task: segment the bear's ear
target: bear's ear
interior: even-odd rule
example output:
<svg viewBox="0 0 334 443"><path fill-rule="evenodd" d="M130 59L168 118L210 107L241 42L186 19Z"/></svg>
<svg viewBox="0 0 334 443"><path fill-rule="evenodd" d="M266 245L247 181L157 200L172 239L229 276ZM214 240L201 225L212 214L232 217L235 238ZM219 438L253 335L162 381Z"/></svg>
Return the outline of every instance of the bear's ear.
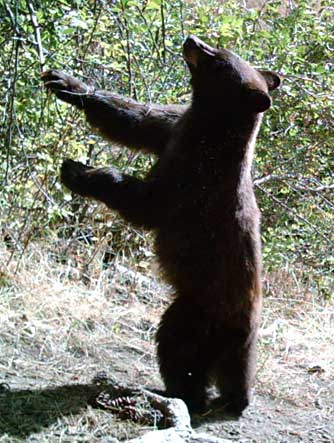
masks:
<svg viewBox="0 0 334 443"><path fill-rule="evenodd" d="M272 71L260 70L257 71L265 78L269 90L273 90L279 87L281 83L281 77L276 73Z"/></svg>
<svg viewBox="0 0 334 443"><path fill-rule="evenodd" d="M260 113L264 112L271 107L271 99L269 95L262 91L255 89L249 89L247 92L247 99L246 97L247 104L251 109L253 112Z"/></svg>

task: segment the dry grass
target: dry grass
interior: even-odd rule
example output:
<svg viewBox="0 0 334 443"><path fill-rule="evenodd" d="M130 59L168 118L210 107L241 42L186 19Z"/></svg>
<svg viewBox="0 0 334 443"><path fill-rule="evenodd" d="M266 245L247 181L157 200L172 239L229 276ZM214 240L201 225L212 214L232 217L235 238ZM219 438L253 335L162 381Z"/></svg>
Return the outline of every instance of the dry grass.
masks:
<svg viewBox="0 0 334 443"><path fill-rule="evenodd" d="M159 381L154 354L153 336L159 319L162 306L166 302L156 280L130 270L118 262L109 269L98 273L96 268L101 268L98 255L91 261L89 270L85 269L85 279L79 267L69 267L67 263L61 264L50 258L50 253L39 245L30 247L21 262L19 272L15 274L16 264L14 260L1 273L0 336L0 381L4 387L0 401L0 441L13 442L17 438L28 437L35 428L38 433L37 441L58 441L62 432L66 437L66 441L82 441L99 441L100 435L113 435L124 439L129 433L129 427L112 420L108 414L86 408L89 389L85 387L97 372L103 370L121 380L157 385ZM1 250L1 262L6 263L8 252ZM65 389L72 384L84 385L77 389ZM38 389L36 395L28 393L27 389ZM41 420L37 419L40 412L43 416ZM19 408L21 416L15 414ZM99 440L94 440L96 432Z"/></svg>
<svg viewBox="0 0 334 443"><path fill-rule="evenodd" d="M15 273L17 264L14 259L0 270L0 384L0 442L12 443L20 441L43 442L112 442L114 438L125 439L141 431L135 425L118 421L106 412L86 407L90 395L89 382L97 372L102 370L121 381L159 386L160 382L155 357L154 334L162 311L168 302L167 289L148 272L143 273L129 269L129 265L118 260L106 270L102 270L100 256L87 249L85 260L89 268L80 260L73 260L75 250L68 253L72 258L59 263L58 253L40 245L31 245L20 263L19 272ZM312 408L320 408L324 418L333 416L334 368L333 354L334 344L334 303L320 301L304 287L291 270L266 277L265 286L269 295L265 298L265 305L259 357L257 391L258 395L276 398L278 411L283 411L286 404L291 404L306 411ZM0 252L1 263L6 264L9 252L3 248Z"/></svg>
<svg viewBox="0 0 334 443"><path fill-rule="evenodd" d="M259 389L269 392L276 398L291 402L298 406L307 408L315 405L319 407L323 405L329 415L334 413L334 405L331 397L334 391L334 360L333 356L334 344L334 309L333 302L326 302L319 299L316 295L306 291L296 276L292 271L283 271L278 274L270 276L268 291L270 295L265 298L264 318L261 333L261 345L260 352L261 356L258 373Z"/></svg>

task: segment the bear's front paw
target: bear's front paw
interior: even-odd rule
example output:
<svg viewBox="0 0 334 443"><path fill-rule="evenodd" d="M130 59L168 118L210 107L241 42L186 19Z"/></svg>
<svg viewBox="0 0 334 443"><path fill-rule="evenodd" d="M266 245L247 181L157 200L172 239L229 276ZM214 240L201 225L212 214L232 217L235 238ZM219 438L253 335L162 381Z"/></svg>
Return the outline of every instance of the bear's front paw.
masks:
<svg viewBox="0 0 334 443"><path fill-rule="evenodd" d="M79 162L74 161L70 159L66 159L63 163L61 167L61 180L64 185L73 192L82 196L89 196L89 175L86 173L94 168L85 165Z"/></svg>
<svg viewBox="0 0 334 443"><path fill-rule="evenodd" d="M42 73L41 77L45 87L50 91L54 93L57 97L66 102L77 106L81 108L84 106L83 100L84 96L91 92L92 88L88 86L84 83L65 73L61 71L52 69L54 70L49 70Z"/></svg>

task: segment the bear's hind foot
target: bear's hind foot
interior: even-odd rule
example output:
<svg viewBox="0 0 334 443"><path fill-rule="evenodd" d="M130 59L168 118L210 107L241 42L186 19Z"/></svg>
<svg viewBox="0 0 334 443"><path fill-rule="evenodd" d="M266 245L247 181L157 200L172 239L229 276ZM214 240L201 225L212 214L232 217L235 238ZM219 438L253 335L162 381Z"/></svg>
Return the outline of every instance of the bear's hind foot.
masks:
<svg viewBox="0 0 334 443"><path fill-rule="evenodd" d="M214 410L220 409L225 414L230 415L234 417L240 417L245 409L249 406L249 400L248 396L244 396L240 397L236 396L226 396L222 395L216 398L211 401L210 405Z"/></svg>

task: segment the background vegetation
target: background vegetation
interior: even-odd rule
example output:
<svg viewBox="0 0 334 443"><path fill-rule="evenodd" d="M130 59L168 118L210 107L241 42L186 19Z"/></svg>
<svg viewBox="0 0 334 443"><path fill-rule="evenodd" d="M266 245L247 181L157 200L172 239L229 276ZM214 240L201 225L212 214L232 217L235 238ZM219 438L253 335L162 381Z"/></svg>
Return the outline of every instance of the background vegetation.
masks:
<svg viewBox="0 0 334 443"><path fill-rule="evenodd" d="M97 165L111 164L135 174L143 174L154 159L131 153L106 143L89 129L77 111L47 95L41 88L40 72L53 67L63 69L99 86L146 101L166 103L187 101L189 92L188 75L181 53L182 42L186 35L193 33L214 45L229 47L257 66L279 71L284 77L283 87L275 94L273 109L266 115L258 141L254 173L263 220L264 261L266 269L272 272L284 268L292 275L297 275L313 290L329 298L333 292L334 241L333 156L334 81L333 68L334 34L333 6L331 1L270 1L264 2L197 0L167 2L163 0L30 0L0 0L0 102L1 116L0 135L2 143L0 154L0 205L1 235L10 253L7 265L14 257L18 265L30 242L47 242L49 255L55 254L58 260L73 260L83 274L94 256L100 252L104 266L120 253L133 257L135 263L144 266L150 253L150 239L98 205L74 198L61 187L58 178L59 165L66 156ZM1 274L2 284L6 281L5 267Z"/></svg>
<svg viewBox="0 0 334 443"><path fill-rule="evenodd" d="M53 67L65 70L99 86L146 101L159 102L186 102L189 98L189 76L181 54L181 45L186 35L193 33L215 45L227 46L257 66L280 71L284 79L282 88L274 94L274 107L266 114L257 144L254 172L262 218L266 293L260 335L255 399L239 421L212 421L199 417L200 430L234 441L255 441L259 443L334 441L334 364L332 352L334 341L333 268L334 161L333 100L334 9L332 0L237 0L0 0L0 415L0 443L116 442L147 432L147 428L118 420L116 415L87 406L91 393L91 379L101 370L125 383L162 387L155 355L154 336L162 313L169 302L168 290L149 271L152 260L150 235L137 231L101 205L75 198L60 185L58 177L59 166L66 156L96 165L112 164L130 173L142 175L155 160L106 143L91 131L78 111L47 95L41 87L40 72Z"/></svg>

